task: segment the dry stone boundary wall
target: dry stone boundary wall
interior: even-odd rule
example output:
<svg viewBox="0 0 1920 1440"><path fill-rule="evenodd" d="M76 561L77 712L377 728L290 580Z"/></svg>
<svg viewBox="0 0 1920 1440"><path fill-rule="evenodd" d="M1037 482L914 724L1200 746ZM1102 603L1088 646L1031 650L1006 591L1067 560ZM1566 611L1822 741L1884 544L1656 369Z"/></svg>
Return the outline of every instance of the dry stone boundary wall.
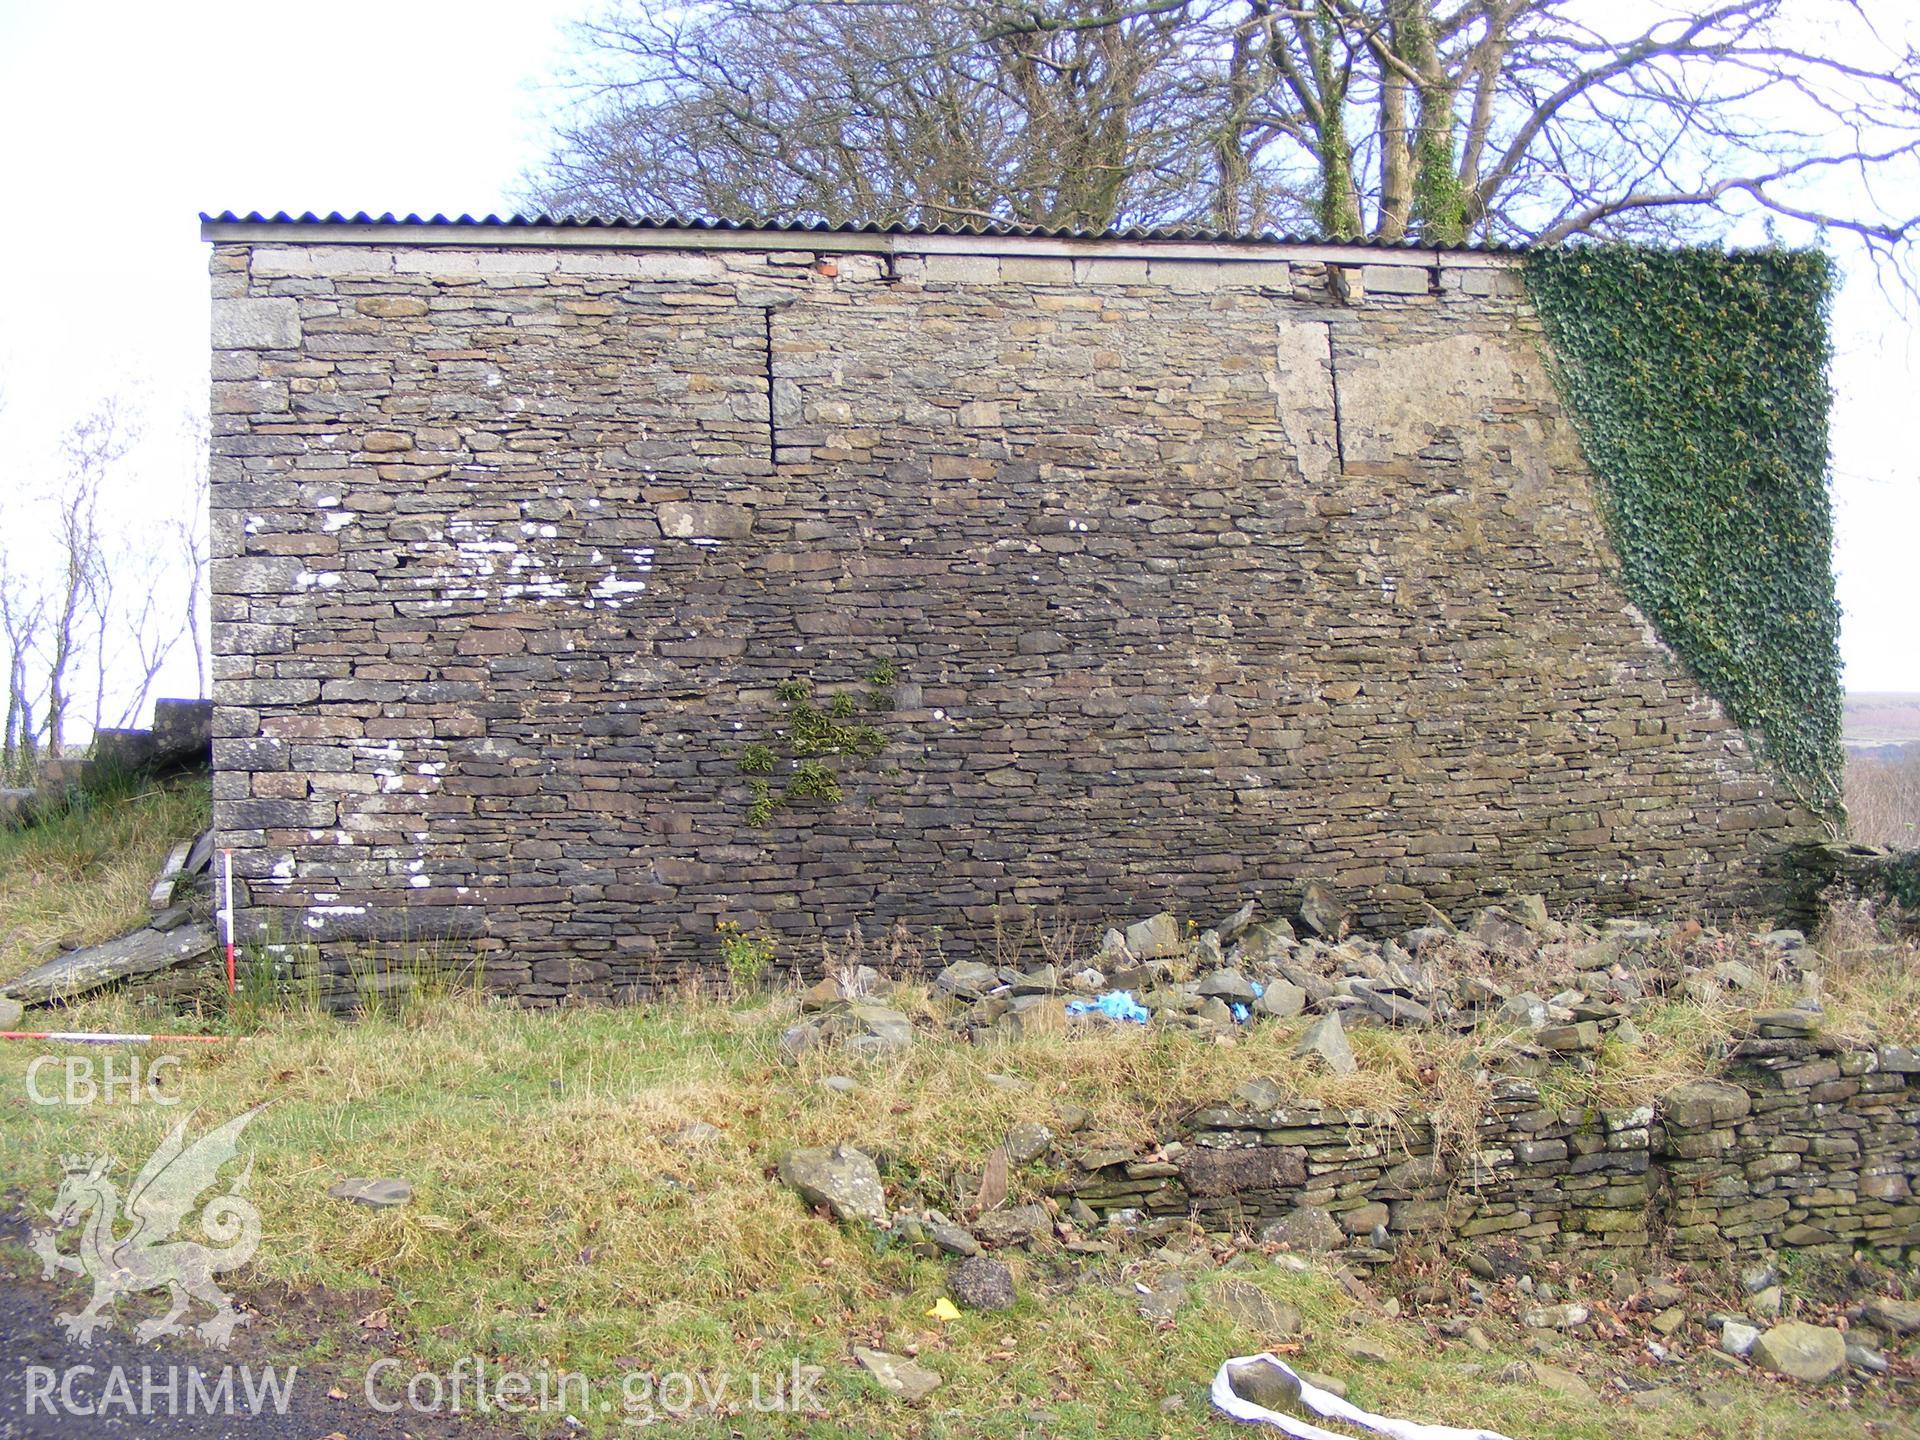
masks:
<svg viewBox="0 0 1920 1440"><path fill-rule="evenodd" d="M1278 1236L1327 1242L1354 1263L1384 1262L1399 1239L1454 1239L1483 1248L1499 1240L1545 1253L1597 1255L1660 1249L1678 1259L1711 1260L1781 1248L1842 1255L1865 1248L1894 1256L1920 1243L1920 1131L1912 1121L1920 1056L1904 1046L1864 1047L1822 1038L1755 1036L1730 1051L1722 1078L1684 1083L1655 1106L1568 1113L1556 1108L1534 1079L1498 1078L1472 1145L1462 1153L1437 1154L1432 1129L1423 1122L1390 1125L1363 1112L1289 1100L1269 1109L1241 1102L1206 1107L1169 1123L1152 1159L1116 1147L1083 1149L1058 1193L1106 1218L1132 1210L1143 1220L1195 1216L1213 1230L1255 1232L1278 1224Z"/></svg>

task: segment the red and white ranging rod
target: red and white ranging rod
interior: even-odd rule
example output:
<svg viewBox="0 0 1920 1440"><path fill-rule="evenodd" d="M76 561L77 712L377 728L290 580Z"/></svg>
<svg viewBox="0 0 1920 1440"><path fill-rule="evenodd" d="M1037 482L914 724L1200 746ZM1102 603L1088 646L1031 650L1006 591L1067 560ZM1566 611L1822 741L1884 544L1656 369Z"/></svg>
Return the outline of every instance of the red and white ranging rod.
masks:
<svg viewBox="0 0 1920 1440"><path fill-rule="evenodd" d="M42 1032L0 1031L0 1040L20 1040L83 1044L220 1043L229 1037L214 1035L123 1033L103 1032Z"/></svg>
<svg viewBox="0 0 1920 1440"><path fill-rule="evenodd" d="M225 931L225 953L227 990L230 996L236 992L236 969L234 935L234 920L232 890L232 848L224 848L222 852L223 860L223 902L222 913Z"/></svg>

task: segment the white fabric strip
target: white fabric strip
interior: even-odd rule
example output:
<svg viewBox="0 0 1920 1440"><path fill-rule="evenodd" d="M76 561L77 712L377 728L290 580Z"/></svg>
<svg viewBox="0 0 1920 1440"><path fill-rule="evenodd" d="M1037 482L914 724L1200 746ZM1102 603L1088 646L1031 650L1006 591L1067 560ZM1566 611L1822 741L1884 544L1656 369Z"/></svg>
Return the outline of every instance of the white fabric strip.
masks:
<svg viewBox="0 0 1920 1440"><path fill-rule="evenodd" d="M1269 1410L1236 1395L1230 1385L1229 1368L1259 1360L1271 1362L1300 1383L1301 1405L1323 1419L1336 1420L1398 1440L1509 1440L1505 1436L1483 1429L1426 1424L1376 1415L1353 1406L1340 1397L1309 1384L1274 1355L1260 1355L1228 1358L1216 1373L1211 1386L1211 1400L1216 1409L1238 1421L1268 1425L1300 1440L1351 1440L1346 1436L1320 1427L1302 1419Z"/></svg>

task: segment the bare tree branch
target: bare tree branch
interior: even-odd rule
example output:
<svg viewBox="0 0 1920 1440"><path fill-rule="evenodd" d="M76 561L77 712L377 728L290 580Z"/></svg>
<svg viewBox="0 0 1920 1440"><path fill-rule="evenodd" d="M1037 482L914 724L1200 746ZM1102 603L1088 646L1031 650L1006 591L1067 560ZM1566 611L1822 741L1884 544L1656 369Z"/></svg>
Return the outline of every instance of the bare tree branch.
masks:
<svg viewBox="0 0 1920 1440"><path fill-rule="evenodd" d="M593 64L531 194L548 209L707 215L745 220L976 224L991 220L1083 228L1196 222L1241 232L1275 228L1383 238L1550 240L1585 234L1714 239L1755 213L1853 238L1880 255L1908 256L1916 229L1897 198L1920 187L1920 57L1850 0L1835 0L1814 19L1788 0L1647 0L1631 8L1596 0L704 0L676 8L618 0L581 32Z"/></svg>

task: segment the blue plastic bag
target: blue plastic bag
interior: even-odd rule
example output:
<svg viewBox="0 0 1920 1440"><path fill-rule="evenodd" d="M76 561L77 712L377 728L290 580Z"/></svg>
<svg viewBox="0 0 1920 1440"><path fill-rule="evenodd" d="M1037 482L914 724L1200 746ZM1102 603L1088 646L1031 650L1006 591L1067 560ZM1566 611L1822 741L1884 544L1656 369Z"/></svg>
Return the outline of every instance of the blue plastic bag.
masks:
<svg viewBox="0 0 1920 1440"><path fill-rule="evenodd" d="M1149 1013L1129 991L1117 990L1103 993L1095 1000L1078 999L1067 1002L1066 1013L1074 1016L1098 1013L1113 1021L1146 1024L1150 1017Z"/></svg>

